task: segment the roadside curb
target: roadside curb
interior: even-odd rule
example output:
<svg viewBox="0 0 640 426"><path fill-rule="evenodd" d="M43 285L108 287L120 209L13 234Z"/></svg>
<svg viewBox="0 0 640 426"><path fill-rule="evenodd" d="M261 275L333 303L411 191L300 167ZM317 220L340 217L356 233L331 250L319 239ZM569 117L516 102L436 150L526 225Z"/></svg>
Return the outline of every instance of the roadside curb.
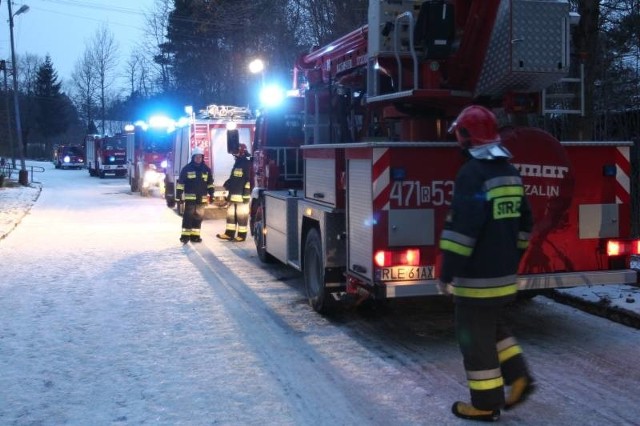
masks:
<svg viewBox="0 0 640 426"><path fill-rule="evenodd" d="M6 227L0 227L0 240L2 240L8 236L21 222L24 217L28 214L39 198L41 194L42 190L42 184L33 184L33 183L28 186L36 190L30 198L29 202L23 205L16 209L20 211L19 215L11 220L10 226ZM15 186L9 187L5 186L3 190L13 191L19 188L25 188L20 186Z"/></svg>
<svg viewBox="0 0 640 426"><path fill-rule="evenodd" d="M633 328L640 329L640 314L624 307L612 305L611 300L605 297L601 298L597 301L592 301L581 298L560 290L554 290L544 295L558 302L566 305L575 307L591 314L596 315ZM640 294L635 296L639 298Z"/></svg>

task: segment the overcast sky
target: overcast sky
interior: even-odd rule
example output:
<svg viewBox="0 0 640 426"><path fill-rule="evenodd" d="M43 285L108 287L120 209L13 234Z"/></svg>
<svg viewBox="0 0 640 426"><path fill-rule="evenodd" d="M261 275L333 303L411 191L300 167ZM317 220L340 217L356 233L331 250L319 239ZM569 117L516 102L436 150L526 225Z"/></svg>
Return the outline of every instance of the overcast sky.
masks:
<svg viewBox="0 0 640 426"><path fill-rule="evenodd" d="M142 38L146 26L145 14L152 10L156 0L18 0L12 2L13 14L23 5L29 5L28 12L14 17L14 34L16 54L21 55L28 53L36 54L43 57L49 54L60 79L64 81L70 79L75 64L82 55L88 43L94 36L97 30L104 23L114 35L119 47L120 56L124 62L128 59L132 50ZM0 59L11 59L7 0L0 0Z"/></svg>

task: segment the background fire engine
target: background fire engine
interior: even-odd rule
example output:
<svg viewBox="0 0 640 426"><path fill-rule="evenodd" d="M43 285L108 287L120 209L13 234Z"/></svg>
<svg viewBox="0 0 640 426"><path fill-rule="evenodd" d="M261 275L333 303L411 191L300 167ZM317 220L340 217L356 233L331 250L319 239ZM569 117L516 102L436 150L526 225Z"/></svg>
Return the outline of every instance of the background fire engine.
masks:
<svg viewBox="0 0 640 426"><path fill-rule="evenodd" d="M117 177L125 177L127 174L127 158L131 158L131 155L127 156L127 137L124 133L112 136L88 135L85 140L86 163L90 176L98 176L103 179L106 175L113 175Z"/></svg>
<svg viewBox="0 0 640 426"><path fill-rule="evenodd" d="M178 126L174 134L172 148L165 180L165 194L167 205L172 208L176 205L175 190L175 184L183 167L191 161L191 152L196 146L204 151L204 161L213 171L215 188L213 209L207 208L207 217L215 207L225 207L227 192L223 187L223 183L228 179L234 163L234 158L229 152L227 143L229 139L234 143L244 143L247 147L251 146L255 124L248 109L241 107L217 105L210 105L204 110L196 117L191 113L187 123L183 126Z"/></svg>
<svg viewBox="0 0 640 426"><path fill-rule="evenodd" d="M638 241L630 241L630 142L560 142L541 129L514 126L540 114L541 91L568 76L572 15L567 0L392 1L369 0L368 24L298 59L294 82L300 90L300 97L289 98L282 108L266 110L257 120L253 148L254 160L251 225L258 254L263 261L276 259L303 272L308 300L314 309L324 313L343 290L360 300L440 295L438 284L438 239L452 196L454 178L463 158L447 129L463 107L475 103L491 107L504 125L501 135L524 179L526 193L533 205L536 225L530 247L520 267L519 289L531 292L598 283L637 283L637 273L628 266L629 256L638 252Z"/></svg>
<svg viewBox="0 0 640 426"><path fill-rule="evenodd" d="M85 154L82 146L72 144L68 145L59 145L54 147L53 156L53 162L56 169L60 169L75 168L79 169L85 167Z"/></svg>
<svg viewBox="0 0 640 426"><path fill-rule="evenodd" d="M175 128L175 122L167 117L161 116L153 116L147 121L139 121L129 128L129 135L127 139L127 152L132 155L127 160L129 181L131 192L139 192L142 196L148 196L153 189L164 195L164 179L168 161L167 161L172 145L173 132Z"/></svg>

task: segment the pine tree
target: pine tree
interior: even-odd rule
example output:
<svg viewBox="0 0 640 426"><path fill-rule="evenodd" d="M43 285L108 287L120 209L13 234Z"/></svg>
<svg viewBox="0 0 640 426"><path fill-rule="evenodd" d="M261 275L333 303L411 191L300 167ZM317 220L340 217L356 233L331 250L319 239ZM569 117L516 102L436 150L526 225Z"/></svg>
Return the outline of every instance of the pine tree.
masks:
<svg viewBox="0 0 640 426"><path fill-rule="evenodd" d="M67 96L61 92L61 84L58 80L57 73L54 68L50 57L48 55L38 70L34 92L36 104L36 119L39 132L47 139L52 138L65 132L68 128L70 124L70 114L71 103Z"/></svg>

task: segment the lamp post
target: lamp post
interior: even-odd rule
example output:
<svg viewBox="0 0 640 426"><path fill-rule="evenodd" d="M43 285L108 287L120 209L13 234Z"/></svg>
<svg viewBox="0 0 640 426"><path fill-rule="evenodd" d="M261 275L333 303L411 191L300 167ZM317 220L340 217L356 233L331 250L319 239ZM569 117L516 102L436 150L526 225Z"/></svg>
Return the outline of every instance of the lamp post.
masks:
<svg viewBox="0 0 640 426"><path fill-rule="evenodd" d="M20 158L21 169L19 172L19 183L24 186L28 185L28 173L26 169L24 147L22 137L21 119L20 118L18 89L17 78L17 65L15 55L13 27L13 17L26 12L29 10L29 6L23 5L15 12L15 16L12 12L11 0L7 0L10 32L11 55L13 67L13 88L14 104L16 120L16 128L18 144L18 151Z"/></svg>
<svg viewBox="0 0 640 426"><path fill-rule="evenodd" d="M265 84L264 75L265 65L263 61L260 59L253 59L249 64L249 68L250 72L255 74L260 73L261 75L261 85L263 89Z"/></svg>

